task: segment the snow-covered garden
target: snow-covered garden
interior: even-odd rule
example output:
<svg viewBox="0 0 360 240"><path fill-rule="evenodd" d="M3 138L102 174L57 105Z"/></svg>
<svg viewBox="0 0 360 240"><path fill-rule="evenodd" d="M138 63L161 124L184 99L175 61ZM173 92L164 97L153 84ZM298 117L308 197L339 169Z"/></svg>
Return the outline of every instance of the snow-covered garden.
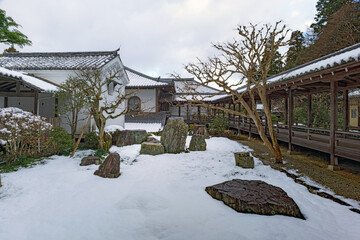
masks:
<svg viewBox="0 0 360 240"><path fill-rule="evenodd" d="M360 215L350 211L348 207L340 205L332 201L310 193L305 187L296 183L284 174L264 165L255 157L255 169L245 169L235 166L233 152L250 150L248 148L227 138L215 138L206 139L207 151L175 154L164 154L155 156L139 155L141 145L135 145L120 147L112 147L110 151L119 153L121 157L121 176L112 180L92 175L99 166L93 165L83 167L79 166L82 157L91 154L90 150L77 152L74 158L63 156L53 156L46 159L45 163L15 172L2 174L3 186L0 190L0 239L73 239L224 239L358 239L360 232ZM254 180L258 179L282 188L295 200L307 220L278 215L268 216L239 213L209 196L205 191L205 187L235 178ZM354 206L359 206L357 202L347 199L342 199ZM190 140L188 136L187 146Z"/></svg>

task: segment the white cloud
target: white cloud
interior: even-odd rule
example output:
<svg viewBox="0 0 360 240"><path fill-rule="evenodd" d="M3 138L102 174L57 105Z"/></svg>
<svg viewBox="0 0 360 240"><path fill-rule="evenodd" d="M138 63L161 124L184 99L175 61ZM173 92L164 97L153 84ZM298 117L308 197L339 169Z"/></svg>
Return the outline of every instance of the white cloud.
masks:
<svg viewBox="0 0 360 240"><path fill-rule="evenodd" d="M213 54L213 50L210 46L211 42L220 42L231 40L236 34L234 30L238 24L259 23L272 23L278 20L283 20L292 29L304 30L315 14L315 0L295 0L291 1L281 0L270 1L262 0L254 2L250 1L226 0L219 1L213 0L154 0L150 1L142 0L127 1L121 0L104 0L100 1L90 0L2 0L0 4L0 8L5 10L9 16L13 17L22 27L21 31L25 33L33 42L33 46L25 48L21 51L78 51L101 50L113 50L121 46L120 54L124 64L142 72L163 76L174 72L183 73L183 64L194 61L197 56L203 58Z"/></svg>

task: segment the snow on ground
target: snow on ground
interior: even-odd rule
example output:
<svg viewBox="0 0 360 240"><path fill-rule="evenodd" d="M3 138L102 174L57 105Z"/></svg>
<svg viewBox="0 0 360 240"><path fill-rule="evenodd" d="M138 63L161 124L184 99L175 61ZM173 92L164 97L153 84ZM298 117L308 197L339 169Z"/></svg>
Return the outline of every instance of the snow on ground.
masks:
<svg viewBox="0 0 360 240"><path fill-rule="evenodd" d="M116 179L106 179L93 175L98 166L79 167L81 157L87 155L90 151L77 153L75 158L53 156L44 164L12 173L2 174L2 182L4 186L0 189L0 239L5 240L78 239L238 239L359 239L360 231L360 215L351 211L346 207L308 192L304 186L297 184L284 174L264 165L255 158L255 169L244 169L234 166L233 152L246 150L246 147L225 138L212 138L207 140L208 150L204 152L195 152L176 154L167 154L155 156L139 155L140 145L121 147L112 147L111 151L119 152L121 156L121 176ZM239 213L212 198L204 191L205 187L235 178L248 179L258 179L282 188L296 201L307 220L284 216L266 216Z"/></svg>
<svg viewBox="0 0 360 240"><path fill-rule="evenodd" d="M125 123L125 129L128 130L146 130L148 132L158 132L162 130L162 128L161 123Z"/></svg>

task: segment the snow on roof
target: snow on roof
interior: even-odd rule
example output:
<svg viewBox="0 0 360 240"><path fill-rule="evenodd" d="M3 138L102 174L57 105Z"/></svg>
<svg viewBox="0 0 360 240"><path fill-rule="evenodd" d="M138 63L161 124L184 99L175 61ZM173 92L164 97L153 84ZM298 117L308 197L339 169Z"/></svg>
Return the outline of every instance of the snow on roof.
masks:
<svg viewBox="0 0 360 240"><path fill-rule="evenodd" d="M152 87L167 86L171 84L169 83L159 81L159 78L155 78L151 77L127 67L125 67L125 70L129 78L130 82L126 87L130 88L137 87Z"/></svg>
<svg viewBox="0 0 360 240"><path fill-rule="evenodd" d="M221 98L231 96L229 95L221 94L217 95L211 94L191 95L192 94L184 94L180 95L175 95L174 100L174 101L181 102L192 101L190 100L204 101L209 102L214 101Z"/></svg>
<svg viewBox="0 0 360 240"><path fill-rule="evenodd" d="M8 53L1 57L0 58L0 66L5 67L9 69L22 70L45 70L49 69L54 70L76 70L88 68L94 69L95 68L100 68L118 56L117 50L113 51L91 52L54 52L32 53Z"/></svg>
<svg viewBox="0 0 360 240"><path fill-rule="evenodd" d="M318 71L329 68L351 61L360 61L360 43L358 43L335 52L319 58L307 63L294 68L290 69L272 77L268 78L268 83L272 83L284 80L291 78L314 71Z"/></svg>
<svg viewBox="0 0 360 240"><path fill-rule="evenodd" d="M11 70L1 67L0 68L0 75L8 77L10 77L22 80L29 85L34 87L42 91L48 91L52 92L53 91L57 91L59 85L55 83L49 82L51 81L41 79L31 76L30 76L25 73Z"/></svg>
<svg viewBox="0 0 360 240"><path fill-rule="evenodd" d="M358 90L360 89L349 92L349 97L360 97L360 90Z"/></svg>
<svg viewBox="0 0 360 240"><path fill-rule="evenodd" d="M193 91L191 90L195 91L196 94L215 94L219 92L220 91L211 87L202 85L198 82L194 80L184 80L180 79L174 81L175 85L175 89L176 93L189 93Z"/></svg>
<svg viewBox="0 0 360 240"><path fill-rule="evenodd" d="M296 67L283 72L277 75L268 78L267 84L271 84L296 77L305 74L315 71L318 71L337 66L345 63L351 61L360 61L360 43L358 43L335 52L319 58L312 61ZM212 99L213 101L228 97L231 95L219 95ZM246 85L243 85L236 90L240 93L246 89ZM354 92L350 93L349 92L349 96L353 96L357 94ZM356 93L360 95L360 90Z"/></svg>

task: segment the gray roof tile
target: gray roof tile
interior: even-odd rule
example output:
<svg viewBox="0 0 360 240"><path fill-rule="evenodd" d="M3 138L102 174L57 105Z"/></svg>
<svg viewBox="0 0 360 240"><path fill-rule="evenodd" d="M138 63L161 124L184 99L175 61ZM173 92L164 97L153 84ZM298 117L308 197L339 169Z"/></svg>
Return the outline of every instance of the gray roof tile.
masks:
<svg viewBox="0 0 360 240"><path fill-rule="evenodd" d="M68 70L91 69L101 68L101 67L118 56L117 50L113 51L85 52L59 52L29 53L8 53L2 57L0 57L0 66L5 67L9 69L20 70Z"/></svg>

